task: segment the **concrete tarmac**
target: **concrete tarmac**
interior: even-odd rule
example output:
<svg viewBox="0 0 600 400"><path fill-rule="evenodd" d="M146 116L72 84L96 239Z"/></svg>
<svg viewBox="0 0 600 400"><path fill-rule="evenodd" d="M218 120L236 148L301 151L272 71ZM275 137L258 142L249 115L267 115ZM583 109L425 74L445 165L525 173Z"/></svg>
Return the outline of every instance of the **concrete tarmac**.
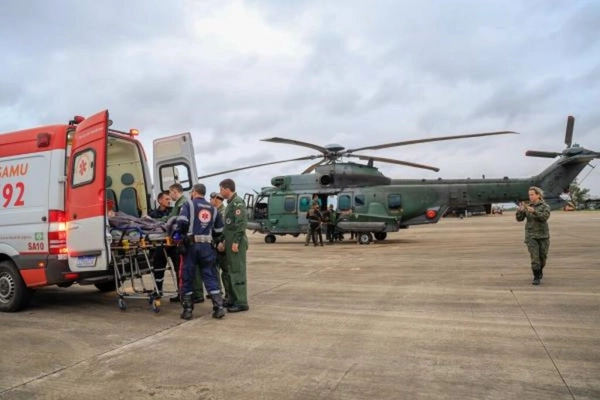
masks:
<svg viewBox="0 0 600 400"><path fill-rule="evenodd" d="M127 312L118 310L115 293L99 293L92 287L50 288L38 290L29 310L12 314L0 313L0 399L362 399L600 399L600 212L553 212L550 222L552 237L548 264L541 286L532 287L528 253L523 242L523 223L517 223L512 214L443 220L436 225L415 227L389 235L387 241L365 245L347 242L323 247L304 247L303 238L279 237L276 244L265 244L261 235L250 235L251 245L248 255L250 312L229 314L222 320L213 320L208 302L196 307L194 321L179 320L180 305L165 303L160 313L153 313L145 300L129 300Z"/></svg>

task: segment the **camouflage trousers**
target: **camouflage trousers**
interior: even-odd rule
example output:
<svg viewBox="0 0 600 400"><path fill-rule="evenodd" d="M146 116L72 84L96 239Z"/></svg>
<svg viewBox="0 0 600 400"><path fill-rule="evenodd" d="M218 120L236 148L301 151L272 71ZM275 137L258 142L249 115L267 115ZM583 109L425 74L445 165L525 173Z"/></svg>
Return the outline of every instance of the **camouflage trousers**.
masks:
<svg viewBox="0 0 600 400"><path fill-rule="evenodd" d="M548 238L544 239L533 239L529 238L531 239L526 239L525 243L527 246L529 253L530 253L531 265L532 270L537 271L543 269L546 264L547 256L550 242Z"/></svg>

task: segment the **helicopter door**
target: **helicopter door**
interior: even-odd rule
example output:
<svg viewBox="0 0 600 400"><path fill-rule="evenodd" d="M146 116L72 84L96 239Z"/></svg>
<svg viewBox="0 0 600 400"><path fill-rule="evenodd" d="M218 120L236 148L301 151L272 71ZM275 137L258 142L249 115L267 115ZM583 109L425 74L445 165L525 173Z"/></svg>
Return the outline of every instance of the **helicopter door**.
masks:
<svg viewBox="0 0 600 400"><path fill-rule="evenodd" d="M254 209L255 201L254 194L250 193L245 193L244 196L244 201L246 205L248 219L253 221L254 217Z"/></svg>
<svg viewBox="0 0 600 400"><path fill-rule="evenodd" d="M170 185L177 183L182 185L184 192L191 190L192 186L198 182L194 148L191 135L190 133L184 133L157 139L153 141L154 173L154 194L156 199L159 192L168 190Z"/></svg>

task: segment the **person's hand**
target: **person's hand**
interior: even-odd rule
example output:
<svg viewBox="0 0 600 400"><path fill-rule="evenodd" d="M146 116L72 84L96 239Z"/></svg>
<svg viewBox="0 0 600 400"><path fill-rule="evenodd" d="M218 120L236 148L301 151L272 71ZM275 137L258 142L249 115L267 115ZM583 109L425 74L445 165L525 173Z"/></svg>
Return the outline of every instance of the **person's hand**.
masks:
<svg viewBox="0 0 600 400"><path fill-rule="evenodd" d="M238 243L233 243L232 246L232 251L235 253L239 252L239 247Z"/></svg>
<svg viewBox="0 0 600 400"><path fill-rule="evenodd" d="M520 202L517 209L519 211L525 211L525 204L522 202Z"/></svg>
<svg viewBox="0 0 600 400"><path fill-rule="evenodd" d="M225 248L224 242L220 242L217 246L217 250L220 252L224 252Z"/></svg>
<svg viewBox="0 0 600 400"><path fill-rule="evenodd" d="M526 208L527 212L532 213L534 212L534 208L530 206L529 206L527 207Z"/></svg>

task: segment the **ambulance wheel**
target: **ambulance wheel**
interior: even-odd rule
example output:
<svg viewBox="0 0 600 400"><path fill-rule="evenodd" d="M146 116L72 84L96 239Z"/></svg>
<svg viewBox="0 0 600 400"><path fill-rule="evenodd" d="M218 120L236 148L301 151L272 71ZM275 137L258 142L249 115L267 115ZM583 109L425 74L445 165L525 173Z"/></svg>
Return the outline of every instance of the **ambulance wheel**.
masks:
<svg viewBox="0 0 600 400"><path fill-rule="evenodd" d="M122 311L126 311L127 307L126 303L123 298L119 298L118 301L118 305L120 310Z"/></svg>
<svg viewBox="0 0 600 400"><path fill-rule="evenodd" d="M374 235L375 239L379 241L385 240L387 236L387 232L376 232Z"/></svg>
<svg viewBox="0 0 600 400"><path fill-rule="evenodd" d="M275 235L269 234L265 236L265 243L271 244L276 242L276 238Z"/></svg>
<svg viewBox="0 0 600 400"><path fill-rule="evenodd" d="M101 292L109 292L114 291L116 290L114 281L106 281L108 282L103 282L94 284L95 287Z"/></svg>
<svg viewBox="0 0 600 400"><path fill-rule="evenodd" d="M0 311L5 312L13 312L21 310L27 306L31 298L32 292L26 286L16 266L11 261L2 261L0 264Z"/></svg>
<svg viewBox="0 0 600 400"><path fill-rule="evenodd" d="M370 232L366 232L364 233L360 233L358 237L358 243L361 244L369 244L373 239L372 235Z"/></svg>

